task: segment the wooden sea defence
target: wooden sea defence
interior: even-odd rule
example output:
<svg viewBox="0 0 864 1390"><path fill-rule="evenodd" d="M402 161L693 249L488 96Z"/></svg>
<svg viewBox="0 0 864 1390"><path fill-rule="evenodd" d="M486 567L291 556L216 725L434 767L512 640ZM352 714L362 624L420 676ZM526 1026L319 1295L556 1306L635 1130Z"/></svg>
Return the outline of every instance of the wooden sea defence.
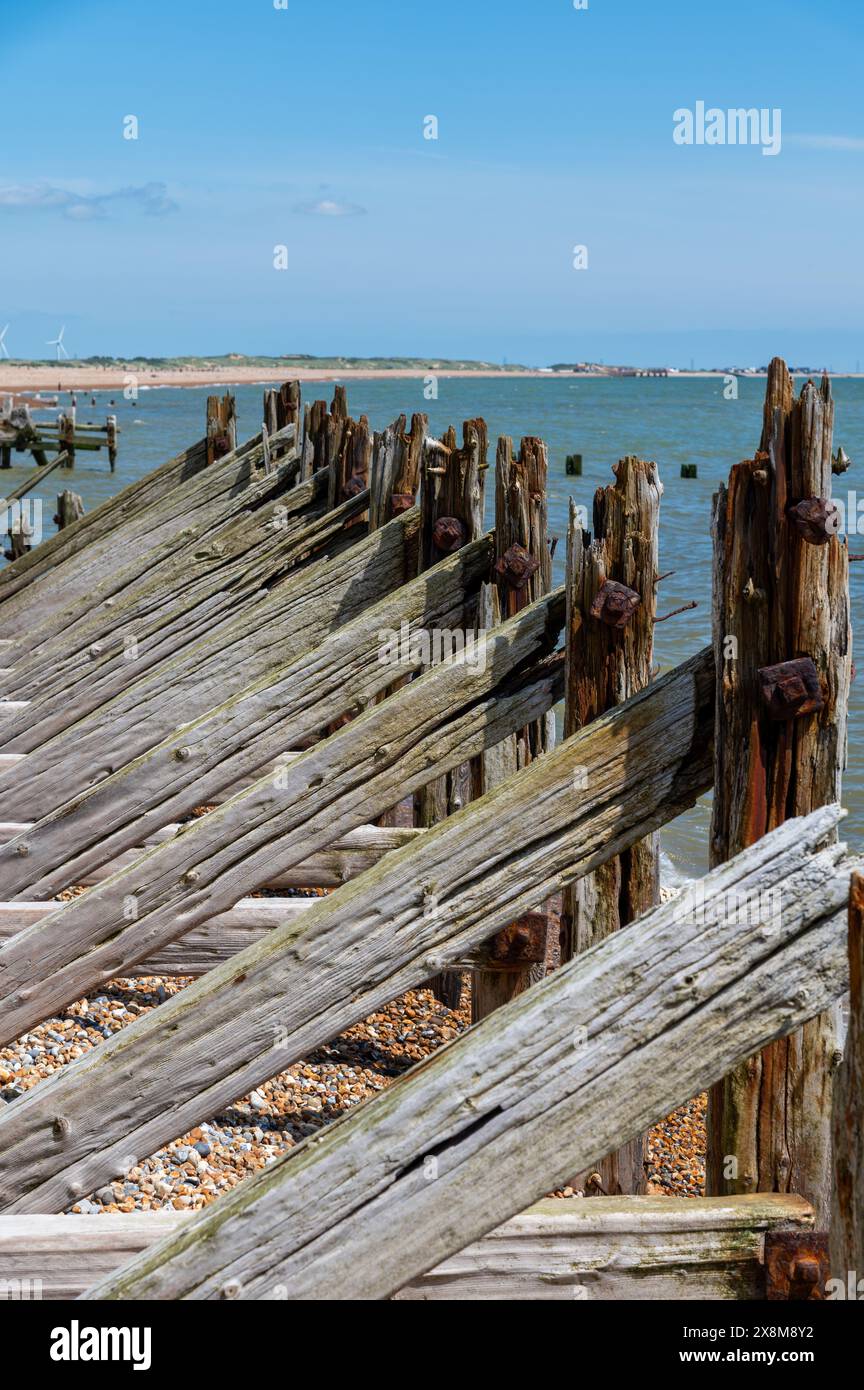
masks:
<svg viewBox="0 0 864 1390"><path fill-rule="evenodd" d="M265 393L260 431L239 443L233 398L210 398L203 439L86 515L65 495L62 529L0 572L0 1037L7 1044L119 975L192 976L184 989L0 1109L0 1297L39 1279L45 1297L97 1299L755 1299L797 1296L795 1243L816 1242L825 1254L806 1296L823 1298L864 1261L862 1123L862 862L839 838L851 648L846 542L830 524L831 404L827 381L794 397L784 364L773 362L762 439L754 461L737 465L715 502L714 642L661 676L654 666L662 486L656 464L627 455L595 497L590 534L571 507L563 586L553 584L543 441L497 441L494 490L485 486L491 451L482 419L433 439L423 414L377 429L351 417L346 393L306 403L296 381ZM427 985L453 1005L468 978L474 1026L385 1089L198 1213L81 1216L68 1208L409 990ZM708 1195L682 1200L645 1195L644 1135L653 1123L712 1087ZM661 904L656 833L713 787L712 867L706 878ZM851 980L851 1017L843 1063L833 1021ZM550 941L550 903L562 902L560 941ZM325 897L289 897L295 887L331 889ZM570 1181L580 1197L548 1199Z"/></svg>

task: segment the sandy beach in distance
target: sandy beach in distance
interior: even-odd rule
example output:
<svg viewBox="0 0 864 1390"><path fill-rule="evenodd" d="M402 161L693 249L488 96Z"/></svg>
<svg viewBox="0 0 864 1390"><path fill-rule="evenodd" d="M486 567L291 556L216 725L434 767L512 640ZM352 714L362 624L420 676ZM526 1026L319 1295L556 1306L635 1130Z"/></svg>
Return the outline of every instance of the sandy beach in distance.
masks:
<svg viewBox="0 0 864 1390"><path fill-rule="evenodd" d="M245 367L148 369L134 373L138 387L188 387L248 385L297 379L301 381L341 381L369 379L421 379L430 374L442 377L502 378L548 377L582 379L614 378L614 373L596 372L551 372L538 369L475 369L393 368L353 368L333 369L311 368L286 364L285 368ZM0 364L0 392L115 390L120 391L129 383L131 369L121 367L79 366L20 366L13 364ZM721 372L680 371L671 374L677 377L703 377L724 376Z"/></svg>
<svg viewBox="0 0 864 1390"><path fill-rule="evenodd" d="M218 387L278 383L288 380L313 381L344 381L370 379L420 379L433 374L441 378L482 378L631 379L614 372L574 372L519 368L480 368L464 369L424 367L394 368L316 368L287 364L283 367L241 367L147 369L133 373L138 387ZM0 363L0 392L40 392L52 394L61 391L113 390L122 391L133 374L131 368L120 366L77 365L33 366ZM680 370L669 373L672 378L722 378L727 374L721 371L700 371ZM765 373L746 373L758 378ZM839 373L844 377L858 374Z"/></svg>

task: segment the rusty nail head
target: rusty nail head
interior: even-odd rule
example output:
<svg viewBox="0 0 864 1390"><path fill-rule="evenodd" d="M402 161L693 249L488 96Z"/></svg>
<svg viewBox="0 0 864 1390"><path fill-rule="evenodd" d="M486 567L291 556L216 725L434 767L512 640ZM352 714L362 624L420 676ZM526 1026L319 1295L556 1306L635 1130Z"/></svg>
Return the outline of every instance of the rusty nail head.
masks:
<svg viewBox="0 0 864 1390"><path fill-rule="evenodd" d="M492 942L490 953L491 960L497 965L510 966L545 962L548 919L544 913L528 912L497 933Z"/></svg>
<svg viewBox="0 0 864 1390"><path fill-rule="evenodd" d="M598 590L590 609L591 616L600 620L612 627L621 628L625 627L641 603L640 595L625 585L607 578L603 582Z"/></svg>
<svg viewBox="0 0 864 1390"><path fill-rule="evenodd" d="M759 669L758 674L763 701L772 720L781 721L820 711L825 703L823 691L815 665L809 656Z"/></svg>
<svg viewBox="0 0 864 1390"><path fill-rule="evenodd" d="M495 572L513 588L517 590L523 589L540 567L540 563L520 543L514 543L495 563Z"/></svg>
<svg viewBox="0 0 864 1390"><path fill-rule="evenodd" d="M768 1231L765 1236L764 1257L766 1276L766 1299L773 1301L822 1301L825 1297L825 1286L830 1274L830 1265L827 1234L805 1230L791 1231Z"/></svg>
<svg viewBox="0 0 864 1390"><path fill-rule="evenodd" d="M446 554L453 553L463 546L467 537L467 529L462 521L457 518L444 516L438 518L433 527L432 536L433 543L439 551Z"/></svg>
<svg viewBox="0 0 864 1390"><path fill-rule="evenodd" d="M213 453L214 459L225 457L231 452L231 442L229 436L224 434L215 437L213 441Z"/></svg>
<svg viewBox="0 0 864 1390"><path fill-rule="evenodd" d="M810 544L825 545L839 529L839 515L836 505L829 499L810 497L801 500L787 508L787 513L790 523L802 538Z"/></svg>
<svg viewBox="0 0 864 1390"><path fill-rule="evenodd" d="M347 480L342 489L343 498L348 499L355 497L365 490L366 486L366 482L362 476L358 474L352 474Z"/></svg>
<svg viewBox="0 0 864 1390"><path fill-rule="evenodd" d="M391 505L393 516L411 509L414 505L415 500L413 494L399 493L393 493L391 499Z"/></svg>

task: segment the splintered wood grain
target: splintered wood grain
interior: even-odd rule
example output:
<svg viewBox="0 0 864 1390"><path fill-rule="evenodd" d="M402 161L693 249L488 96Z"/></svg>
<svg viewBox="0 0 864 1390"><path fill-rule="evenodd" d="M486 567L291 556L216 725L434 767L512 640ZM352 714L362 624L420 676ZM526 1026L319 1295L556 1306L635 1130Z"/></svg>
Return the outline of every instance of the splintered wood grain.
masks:
<svg viewBox="0 0 864 1390"><path fill-rule="evenodd" d="M808 380L796 400L786 364L774 358L768 376L761 447L755 458L738 464L714 500L714 645L718 671L715 786L711 830L711 862L715 864L739 852L788 818L838 800L844 763L851 660L847 544L834 533L822 544L809 543L790 522L789 507L803 498L831 499L833 404L827 376L818 387ZM718 1194L764 1191L796 1192L810 1200L823 1230L829 1221L831 1181L830 1137L832 1073L838 1054L838 1011L832 1010L747 1061L711 1093L708 1116L707 1191ZM812 658L825 702L819 711L784 720L773 719L761 696L760 668L804 657Z"/></svg>
<svg viewBox="0 0 864 1390"><path fill-rule="evenodd" d="M708 649L653 686L405 847L233 959L0 1114L0 1204L15 1210L58 1211L111 1175L122 1155L147 1154L349 1026L441 970L531 906L693 804L710 783L710 734L714 699L713 656ZM591 790L574 809L571 786L574 767L588 766ZM224 852L228 859L249 863L242 840ZM623 988L633 976L624 971L617 982ZM436 679L437 667L422 680Z"/></svg>
<svg viewBox="0 0 864 1390"><path fill-rule="evenodd" d="M851 881L848 916L848 947L851 995L849 1025L843 1060L834 1081L833 1106L833 1149L834 1179L830 1233L831 1271L833 1277L841 1280L848 1296L860 1300L862 1289L858 1281L864 1277L864 877L856 873ZM851 1272L854 1292L848 1292Z"/></svg>
<svg viewBox="0 0 864 1390"><path fill-rule="evenodd" d="M836 808L784 827L702 880L704 911L683 916L671 903L654 910L633 930L616 933L551 975L427 1060L379 1096L307 1142L88 1291L87 1298L219 1298L384 1299L524 1208L565 1176L569 1157L583 1168L597 1152L610 1152L743 1058L837 998L846 988L845 909L851 860L825 841L836 820ZM730 935L724 910L728 892L779 886L790 901L781 923L769 934L755 922Z"/></svg>
<svg viewBox="0 0 864 1390"><path fill-rule="evenodd" d="M331 839L366 822L391 804L400 787L409 794L431 776L511 732L524 709L545 711L564 687L560 667L531 669L554 645L563 622L563 592L513 618L489 644L489 660L481 669L466 661L441 664L281 767L274 775L271 767L245 790L187 826L181 834L147 852L141 859L0 948L0 1028L8 1040L107 979L123 974L159 944L213 915L328 844ZM519 666L528 668L526 678L510 681Z"/></svg>
<svg viewBox="0 0 864 1390"><path fill-rule="evenodd" d="M568 599L565 734L569 735L647 686L652 679L656 586L659 570L659 520L662 489L656 465L628 455L614 467L615 482L595 492L592 534L583 531L572 503L569 515L566 586ZM632 846L624 855L611 858L594 873L579 880L564 896L561 956L565 961L622 928L659 901L659 837L653 836ZM645 1192L645 1136L640 1136L622 1150L601 1160L593 1187L586 1186L587 1174L578 1174L573 1180L577 1187L613 1195ZM605 582L621 583L638 596L639 602L625 626L610 626L591 611Z"/></svg>
<svg viewBox="0 0 864 1390"><path fill-rule="evenodd" d="M197 805L210 804L226 791L272 767L288 749L299 747L335 719L349 712L356 716L392 679L392 669L380 661L384 633L399 631L404 621L411 631L459 619L465 599L488 569L492 541L487 537L385 598L325 637L315 648L289 660L191 723L184 723L156 746L76 796L72 796L41 821L27 825L0 847L0 898L21 895L37 898L49 897L70 883L88 883L94 872L162 826L187 815ZM33 803L33 775L22 777L17 793L19 809Z"/></svg>

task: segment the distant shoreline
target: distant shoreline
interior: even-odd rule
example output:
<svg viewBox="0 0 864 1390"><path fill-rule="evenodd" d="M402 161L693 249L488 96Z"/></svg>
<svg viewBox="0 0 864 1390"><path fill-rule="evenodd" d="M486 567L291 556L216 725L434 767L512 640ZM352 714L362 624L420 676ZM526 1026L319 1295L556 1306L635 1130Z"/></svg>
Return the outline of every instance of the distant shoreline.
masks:
<svg viewBox="0 0 864 1390"><path fill-rule="evenodd" d="M582 380L647 380L653 378L625 376L601 371L587 372L548 371L524 368L464 368L402 367L389 369L373 367L320 368L286 365L282 367L240 367L233 365L215 368L155 368L133 372L131 366L66 366L61 363L56 367L0 364L0 392L42 392L51 394L61 391L114 390L121 393L130 375L136 376L138 388L223 387L279 383L289 380L316 382L395 379L421 379L433 375L439 378L471 378L484 379L525 378ZM682 371L652 379L703 378L723 379L728 374L720 371ZM863 373L831 373L835 378L859 378ZM763 379L766 373L747 373L744 379Z"/></svg>

